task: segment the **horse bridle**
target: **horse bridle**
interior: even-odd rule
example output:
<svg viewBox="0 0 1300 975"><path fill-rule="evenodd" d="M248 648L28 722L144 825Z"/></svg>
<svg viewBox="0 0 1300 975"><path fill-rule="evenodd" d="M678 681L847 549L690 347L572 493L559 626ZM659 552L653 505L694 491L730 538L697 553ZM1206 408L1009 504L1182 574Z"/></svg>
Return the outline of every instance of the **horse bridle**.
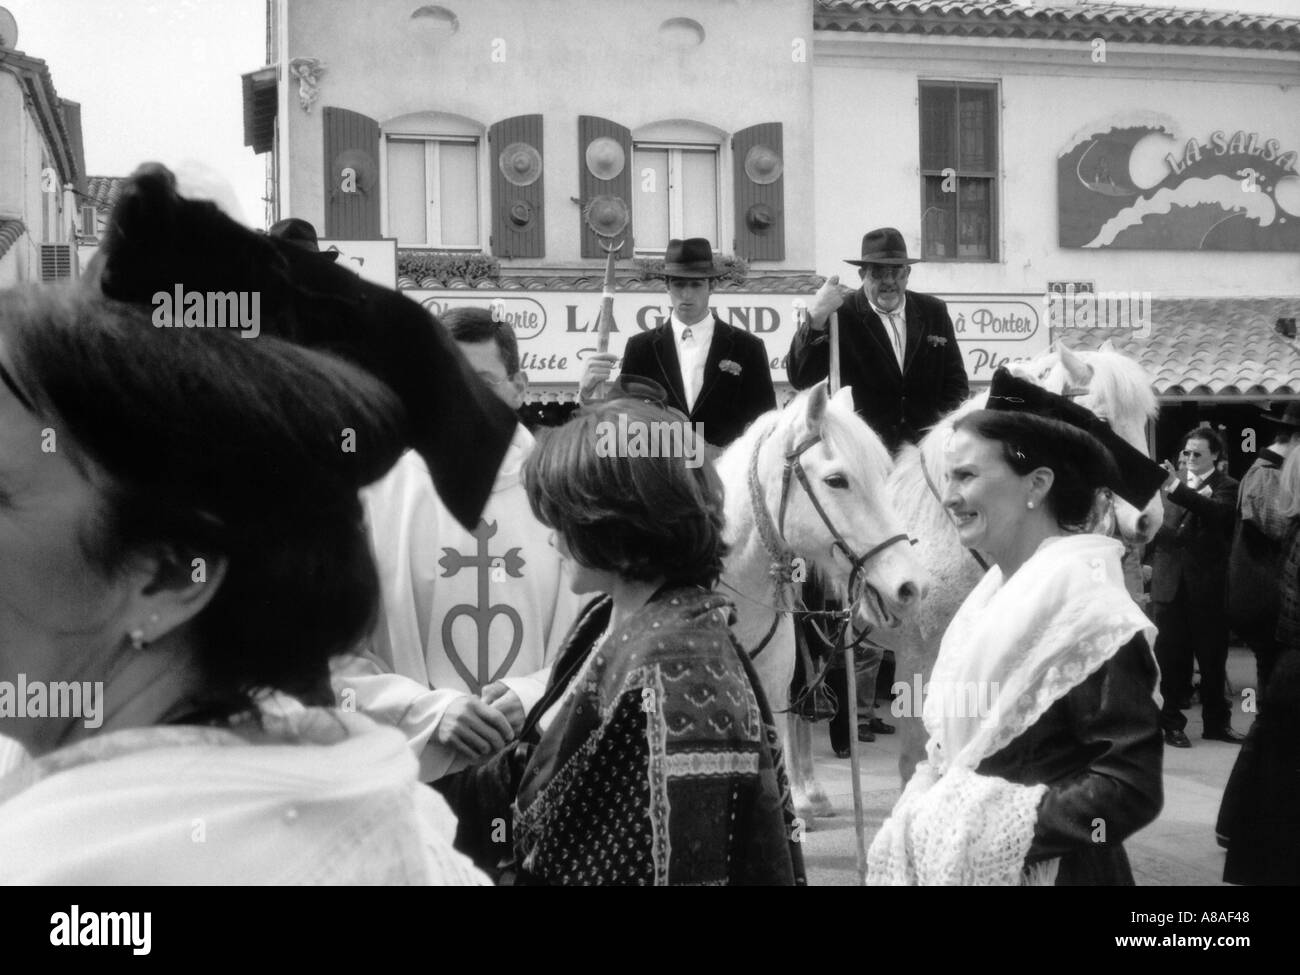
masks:
<svg viewBox="0 0 1300 975"><path fill-rule="evenodd" d="M763 640L750 654L751 661L768 645L774 635L782 614L796 611L789 604L793 588L794 554L784 537L784 523L793 481L797 479L823 523L834 539L831 550L839 550L851 565L848 592L853 594L868 562L887 548L904 541L916 544L905 532L889 537L860 556L856 554L824 509L800 460L801 456L824 439L820 433L812 434L785 454L777 522L773 522L758 477L758 456L771 431L760 438L751 455L748 476L751 503L760 539L771 562L770 569L777 603L772 624ZM846 627L852 611L844 610L839 612L814 614L835 616L843 619ZM860 634L854 645L864 640L869 632L869 627ZM805 606L800 612L812 614Z"/></svg>

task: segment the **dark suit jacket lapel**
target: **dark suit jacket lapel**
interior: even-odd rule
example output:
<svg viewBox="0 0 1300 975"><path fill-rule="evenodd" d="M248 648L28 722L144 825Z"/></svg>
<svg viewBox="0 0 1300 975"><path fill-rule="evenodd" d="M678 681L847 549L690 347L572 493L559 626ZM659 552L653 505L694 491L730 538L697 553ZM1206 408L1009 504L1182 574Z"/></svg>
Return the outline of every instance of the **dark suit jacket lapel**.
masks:
<svg viewBox="0 0 1300 975"><path fill-rule="evenodd" d="M732 327L724 324L713 312L714 328L710 346L705 363L701 389L693 408L689 413L693 417L699 413L705 401L721 376L720 362L724 359L732 358L732 347L734 343L734 332Z"/></svg>
<svg viewBox="0 0 1300 975"><path fill-rule="evenodd" d="M904 373L911 368L917 352L927 332L928 320L922 317L918 303L910 299L910 293L905 292L905 324L906 330L904 360Z"/></svg>
<svg viewBox="0 0 1300 975"><path fill-rule="evenodd" d="M857 309L865 325L868 332L875 341L883 355L898 375L902 375L891 341L886 332L888 327L871 306L860 287L854 294L854 299L857 304Z"/></svg>
<svg viewBox="0 0 1300 975"><path fill-rule="evenodd" d="M674 337L670 320L656 329L652 342L657 361L663 374L669 394L675 401L674 405L684 413L689 413L689 408L686 403L680 363L676 350Z"/></svg>

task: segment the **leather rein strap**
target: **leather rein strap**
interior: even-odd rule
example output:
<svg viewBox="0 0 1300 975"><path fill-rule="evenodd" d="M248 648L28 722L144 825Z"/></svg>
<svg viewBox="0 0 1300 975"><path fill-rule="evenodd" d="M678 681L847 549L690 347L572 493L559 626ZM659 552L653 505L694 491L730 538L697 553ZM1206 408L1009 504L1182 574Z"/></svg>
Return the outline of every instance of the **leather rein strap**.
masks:
<svg viewBox="0 0 1300 975"><path fill-rule="evenodd" d="M784 522L791 492L792 477L798 479L818 515L834 539L832 550L839 549L852 566L848 592L855 593L859 576L863 573L867 562L888 547L903 541L912 541L905 532L891 536L861 556L857 556L824 510L800 461L800 456L823 439L819 433L810 436L785 455L778 521L773 522L758 476L758 459L760 451L770 435L770 431L760 437L751 455L748 473L748 486L758 534L770 561L769 573L773 581L775 602L773 621L762 641L749 655L752 661L767 647L775 633L782 614L793 612L793 552L784 539ZM848 610L833 614L844 618L846 627L851 614ZM854 646L866 639L869 629L863 631L855 642Z"/></svg>

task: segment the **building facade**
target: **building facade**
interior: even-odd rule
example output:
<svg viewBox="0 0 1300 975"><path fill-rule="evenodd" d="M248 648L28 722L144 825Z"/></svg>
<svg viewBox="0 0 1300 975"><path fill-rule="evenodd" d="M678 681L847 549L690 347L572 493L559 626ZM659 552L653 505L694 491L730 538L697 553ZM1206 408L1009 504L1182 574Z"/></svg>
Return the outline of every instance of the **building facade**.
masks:
<svg viewBox="0 0 1300 975"><path fill-rule="evenodd" d="M85 169L79 104L58 97L46 63L15 48L16 29L0 30L0 288L23 282L74 277L79 269L76 247L78 193L85 190ZM8 27L13 26L13 17L0 7L0 20Z"/></svg>
<svg viewBox="0 0 1300 975"><path fill-rule="evenodd" d="M270 0L267 68L244 78L250 145L273 153L275 213L309 218L331 239L396 238L398 282L435 311L457 303L498 301L515 324L535 377L559 390L573 387L597 310L604 253L583 218L591 203L614 195L628 202L632 220L621 236L616 316L621 329L653 327L668 308L652 268L669 236L704 236L739 263L714 302L720 313L765 338L779 380L798 308L825 273L848 273L866 229L895 225L924 263L913 270L912 286L948 299L974 381L986 380L999 362L1044 350L1053 339L1094 348L1107 338L1145 363L1179 418L1224 404L1300 395L1300 351L1289 329L1300 292L1300 21L1078 0L694 0L489 0L433 6L404 1L316 3Z"/></svg>

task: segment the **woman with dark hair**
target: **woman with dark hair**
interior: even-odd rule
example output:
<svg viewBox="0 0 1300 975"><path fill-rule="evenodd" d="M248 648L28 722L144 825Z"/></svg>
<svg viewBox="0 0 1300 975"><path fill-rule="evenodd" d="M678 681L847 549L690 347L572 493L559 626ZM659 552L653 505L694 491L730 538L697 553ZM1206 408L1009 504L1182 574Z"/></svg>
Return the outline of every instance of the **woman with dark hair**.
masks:
<svg viewBox="0 0 1300 975"><path fill-rule="evenodd" d="M948 484L944 498L963 545L982 552L994 565L964 603L945 633L923 705L928 754L871 846L869 879L876 884L1132 884L1122 840L1154 819L1162 805L1162 748L1151 643L1155 630L1130 597L1122 579L1120 542L1090 532L1103 512L1108 487L1142 508L1162 478L1158 469L1110 434L1086 410L1000 371L995 377L988 408L958 418L949 451ZM1115 451L1123 453L1125 470L1116 467Z"/></svg>
<svg viewBox="0 0 1300 975"><path fill-rule="evenodd" d="M358 489L381 475L403 451L402 412L386 387L350 365L266 335L249 342L233 331L152 327L148 311L81 293L26 289L0 293L0 731L25 753L0 781L0 880L22 884L483 882L443 837L455 827L443 802L415 781L415 761L399 733L330 706L329 659L364 638L375 614L378 586L362 525Z"/></svg>
<svg viewBox="0 0 1300 975"><path fill-rule="evenodd" d="M463 825L458 845L472 849L482 865L495 865L504 851L491 826L513 808L513 877L520 884L793 884L804 879L774 724L748 659L729 631L734 608L713 592L725 555L721 488L700 436L683 415L651 403L623 397L586 409L567 425L544 435L525 464L525 481L534 513L555 531L555 545L569 565L574 592L600 594L582 613L560 652L546 694L531 712L515 746L447 786Z"/></svg>

